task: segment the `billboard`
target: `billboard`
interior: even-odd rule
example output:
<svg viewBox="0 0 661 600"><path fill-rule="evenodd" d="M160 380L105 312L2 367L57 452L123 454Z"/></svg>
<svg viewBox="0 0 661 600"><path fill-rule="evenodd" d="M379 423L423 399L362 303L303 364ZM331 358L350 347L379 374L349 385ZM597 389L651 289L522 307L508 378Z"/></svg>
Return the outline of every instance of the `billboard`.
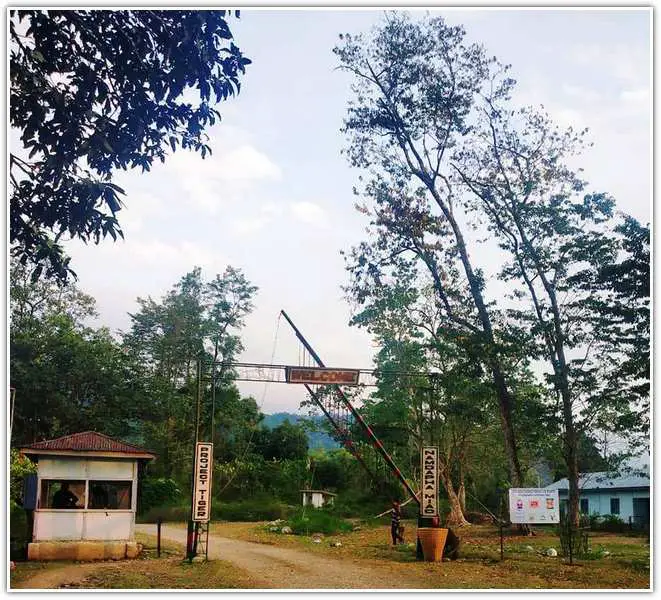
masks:
<svg viewBox="0 0 661 600"><path fill-rule="evenodd" d="M195 466L194 475L193 508L192 520L198 522L208 522L210 519L211 507L212 474L213 454L213 443L199 442L196 445Z"/></svg>
<svg viewBox="0 0 661 600"><path fill-rule="evenodd" d="M328 384L351 385L358 385L360 371L356 369L340 369L309 367L286 367L286 383Z"/></svg>
<svg viewBox="0 0 661 600"><path fill-rule="evenodd" d="M438 447L423 447L421 454L421 501L420 505L421 515L425 517L433 517L438 516Z"/></svg>
<svg viewBox="0 0 661 600"><path fill-rule="evenodd" d="M558 490L549 490L541 488L511 488L509 491L509 498L510 520L513 523L529 523L534 524L559 523L559 499Z"/></svg>

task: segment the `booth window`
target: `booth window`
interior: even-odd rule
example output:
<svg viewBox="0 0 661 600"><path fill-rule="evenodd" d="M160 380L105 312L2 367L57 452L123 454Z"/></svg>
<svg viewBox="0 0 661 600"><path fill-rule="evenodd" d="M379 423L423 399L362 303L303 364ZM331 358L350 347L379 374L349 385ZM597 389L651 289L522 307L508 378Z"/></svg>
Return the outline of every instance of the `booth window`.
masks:
<svg viewBox="0 0 661 600"><path fill-rule="evenodd" d="M103 481L89 480L89 492L90 496L88 508L93 509L122 510L131 510L131 501L132 481Z"/></svg>
<svg viewBox="0 0 661 600"><path fill-rule="evenodd" d="M42 480L40 494L40 508L57 509L81 509L85 508L85 481L77 480Z"/></svg>

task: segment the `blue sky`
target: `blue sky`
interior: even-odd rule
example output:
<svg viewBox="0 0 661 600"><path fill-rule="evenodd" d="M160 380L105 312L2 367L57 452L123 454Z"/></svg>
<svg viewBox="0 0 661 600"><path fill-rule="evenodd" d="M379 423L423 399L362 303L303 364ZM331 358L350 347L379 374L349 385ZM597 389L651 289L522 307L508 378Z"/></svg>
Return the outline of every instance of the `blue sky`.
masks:
<svg viewBox="0 0 661 600"><path fill-rule="evenodd" d="M289 328L281 321L274 353L274 340L280 308L285 309L328 365L343 367L369 367L374 349L368 335L347 326L351 312L340 287L347 282L340 252L361 241L367 218L354 210L352 188L358 175L340 154L345 138L339 131L349 97L349 79L337 66L332 50L339 33L367 31L382 18L379 10L242 10L240 20L230 21L236 42L251 60L239 97L219 106L224 120L210 131L213 156L206 159L181 151L149 173L118 173L117 182L127 190L126 207L118 214L127 240L88 247L74 241L67 245L82 289L97 298L101 323L116 331L129 329L128 313L136 310L136 297L160 297L184 274L198 264L208 279L229 265L240 268L259 289L254 313L246 320L244 362L297 364L299 351ZM646 223L651 220L651 131L650 10L524 10L447 10L440 11L451 24L465 24L469 40L482 42L489 52L510 65L518 84L515 102L542 104L560 124L590 128L593 147L579 161L594 188L612 193L620 208ZM300 388L278 384L241 384L242 390L255 396L265 412L296 411L304 395Z"/></svg>

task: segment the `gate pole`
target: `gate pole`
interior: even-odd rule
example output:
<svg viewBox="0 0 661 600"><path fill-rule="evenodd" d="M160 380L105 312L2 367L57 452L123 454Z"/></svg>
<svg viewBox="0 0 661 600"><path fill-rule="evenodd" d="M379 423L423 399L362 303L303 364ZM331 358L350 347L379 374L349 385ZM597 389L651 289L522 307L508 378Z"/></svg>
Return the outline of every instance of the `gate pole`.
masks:
<svg viewBox="0 0 661 600"><path fill-rule="evenodd" d="M367 424L356 410L338 385L333 384L333 388L339 396L342 401L352 414L363 430L365 434L375 448L385 461L412 498L420 505L421 501L416 495L413 489L394 462L372 430ZM321 368L326 366L291 320L285 311L281 309L281 314L283 315L294 331L296 335Z"/></svg>

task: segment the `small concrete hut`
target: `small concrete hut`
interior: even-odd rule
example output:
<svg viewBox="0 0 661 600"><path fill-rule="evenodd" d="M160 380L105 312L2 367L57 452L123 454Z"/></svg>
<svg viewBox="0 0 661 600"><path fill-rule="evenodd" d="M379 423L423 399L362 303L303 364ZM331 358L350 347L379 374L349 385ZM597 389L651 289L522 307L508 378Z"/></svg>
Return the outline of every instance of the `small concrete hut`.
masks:
<svg viewBox="0 0 661 600"><path fill-rule="evenodd" d="M70 559L83 560L134 558L140 551L135 541L135 519L137 503L138 474L140 467L157 456L152 453L97 432L88 431L23 446L19 451L38 464L34 497L27 500L34 508L32 539L28 546L28 560Z"/></svg>
<svg viewBox="0 0 661 600"><path fill-rule="evenodd" d="M302 489L304 490L300 490L302 495L302 506L312 506L315 508L320 508L326 505L333 505L336 494L323 490Z"/></svg>

